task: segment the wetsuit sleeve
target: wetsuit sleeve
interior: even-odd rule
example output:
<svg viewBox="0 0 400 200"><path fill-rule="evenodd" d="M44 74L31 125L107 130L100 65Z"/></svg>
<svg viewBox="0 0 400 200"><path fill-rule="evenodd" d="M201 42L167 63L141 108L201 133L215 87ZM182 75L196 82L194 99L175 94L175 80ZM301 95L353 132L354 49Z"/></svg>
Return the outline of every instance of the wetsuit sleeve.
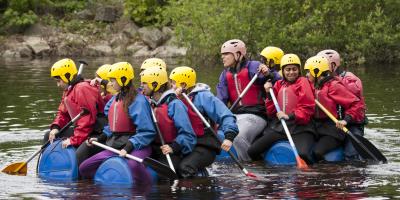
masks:
<svg viewBox="0 0 400 200"><path fill-rule="evenodd" d="M196 140L196 136L189 119L187 107L180 100L176 99L173 99L168 105L168 116L172 119L173 119L177 132L177 136L171 146L174 149L174 153L179 153L175 151L179 149L181 153L185 155L191 153L197 141Z"/></svg>
<svg viewBox="0 0 400 200"><path fill-rule="evenodd" d="M238 127L236 123L236 118L230 110L217 98L209 91L205 91L201 92L197 92L193 102L196 107L201 113L205 113L212 121L219 125L218 129L224 133L226 139L233 141L239 131Z"/></svg>
<svg viewBox="0 0 400 200"><path fill-rule="evenodd" d="M346 89L344 85L337 83L339 84L332 84L328 92L329 97L334 100L337 104L341 105L345 110L345 114L344 121L345 119L348 123L353 121L357 122L363 119L364 113L363 104L358 97L357 97L351 92L347 89Z"/></svg>
<svg viewBox="0 0 400 200"><path fill-rule="evenodd" d="M136 134L132 136L129 140L132 144L134 150L138 150L143 148L147 146L154 140L156 133L154 125L152 120L150 107L149 103L143 95L137 95L134 101L129 107L129 115L131 118L133 123L136 127Z"/></svg>

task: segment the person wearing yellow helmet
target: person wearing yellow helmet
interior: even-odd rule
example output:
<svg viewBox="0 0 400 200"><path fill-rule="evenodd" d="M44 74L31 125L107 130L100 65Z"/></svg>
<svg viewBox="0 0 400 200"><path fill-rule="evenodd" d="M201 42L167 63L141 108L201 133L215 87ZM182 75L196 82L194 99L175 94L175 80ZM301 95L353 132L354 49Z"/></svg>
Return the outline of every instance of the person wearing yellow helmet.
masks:
<svg viewBox="0 0 400 200"><path fill-rule="evenodd" d="M264 86L265 90L268 94L265 103L267 110L267 114L270 120L261 137L255 140L249 149L248 152L253 160L258 160L262 158L261 155L270 148L273 144L279 140L285 140L287 138L280 120L283 119L285 120L299 154L306 162L311 163L312 159L310 152L315 140L313 127L311 123L311 116L313 115L315 106L312 89L309 82L306 78L302 77L300 72L301 64L300 58L294 54L285 54L281 59L281 64L283 76L282 80L277 81L274 85L270 82L265 83ZM282 110L277 112L270 94L271 89L277 98L278 104Z"/></svg>
<svg viewBox="0 0 400 200"><path fill-rule="evenodd" d="M150 67L161 67L165 70L167 70L167 66L164 60L163 60L159 58L149 58L145 60L144 60L140 68L141 72L142 71Z"/></svg>
<svg viewBox="0 0 400 200"><path fill-rule="evenodd" d="M271 46L267 46L267 47L263 49L260 53L261 60L260 60L263 66L261 68L260 66L260 70L267 78L268 79L275 80L280 80L281 78L281 74L279 73L280 69L281 58L282 58L284 54L283 50L277 47Z"/></svg>
<svg viewBox="0 0 400 200"><path fill-rule="evenodd" d="M143 93L149 97L155 107L155 113L161 133L166 144L162 146L160 140L156 139L152 146L153 148L152 157L162 162L167 163L166 156L164 155L170 154L174 167L180 176L185 176L181 173L180 164L181 160L192 152L197 142L196 135L191 124L188 114L188 109L176 95L174 90L170 89L168 79L168 75L165 69L161 67L150 67L140 73L141 79L141 84L143 89Z"/></svg>
<svg viewBox="0 0 400 200"><path fill-rule="evenodd" d="M315 86L315 98L337 118L338 116L338 106L344 107L344 117L335 124L319 109L316 109L313 117L315 122L315 127L318 139L315 146L314 145L313 153L317 161L322 160L324 155L328 152L338 147L343 145L345 138L345 133L340 129L350 123L359 121L363 119L363 105L359 98L345 88L343 84L332 76L332 73L329 69L329 63L327 58L323 56L313 56L307 60L305 66L310 70L310 74L312 77L311 81Z"/></svg>
<svg viewBox="0 0 400 200"><path fill-rule="evenodd" d="M119 154L124 158L126 153L143 159L151 155L151 149L150 144L154 139L156 135L155 128L152 121L150 104L144 95L138 94L133 84L134 72L133 67L127 62L119 62L112 65L107 74L113 88L119 92L105 105L105 114L108 118L108 126L105 127L102 134L96 138L91 138L86 142L90 147L92 141L96 141L107 144L107 145L120 150ZM87 159L79 166L79 170L83 178L93 178L97 169L103 161L110 157L115 156L115 154L107 150L104 150ZM128 159L127 162L134 176L135 182L146 184L151 183L151 176L145 166L133 160Z"/></svg>
<svg viewBox="0 0 400 200"><path fill-rule="evenodd" d="M332 75L339 79L345 87L360 99L364 105L364 112L367 110L365 102L365 98L363 94L363 87L361 79L351 72L348 71L341 66L341 59L339 54L337 51L330 49L325 49L327 50L320 51L317 55L323 56L327 58L329 62L329 69L332 73ZM353 146L349 138L346 137L344 153L347 160L359 159L361 158L358 153ZM351 123L346 127L353 133L362 136L364 135L364 127L368 122L367 116L364 116L364 120L359 123Z"/></svg>
<svg viewBox="0 0 400 200"><path fill-rule="evenodd" d="M189 177L196 176L197 171L193 169L201 169L211 164L215 160L216 154L220 153L220 148L228 152L231 147L234 139L238 133L239 130L236 124L236 119L232 112L227 108L225 104L211 93L209 86L203 83L196 83L196 74L195 70L189 67L183 66L181 67L177 67L171 71L170 76L172 87L180 98L188 108L189 112L189 116L193 125L196 124L200 124L200 127L204 135L197 134L197 143L192 153L190 154L182 160L180 166L181 172L184 177ZM203 123L189 104L180 94L184 91L192 101L196 108L202 112L210 120L215 124L219 124L218 129L224 134L225 138L221 146L219 144L212 132L208 129L204 129Z"/></svg>
<svg viewBox="0 0 400 200"><path fill-rule="evenodd" d="M217 97L227 105L239 105L231 109L237 118L237 124L240 130L238 135L233 142L233 144L238 155L238 159L242 161L250 161L251 159L247 153L248 148L255 138L260 134L267 123L264 103L265 93L263 89L263 84L268 80L260 71L266 73L268 70L267 66L263 65L258 61L251 61L246 58L246 46L244 42L238 39L233 39L225 42L221 47L221 56L224 68L220 75L217 87ZM251 85L244 95L240 96L243 92L247 85ZM251 81L255 77L256 77L256 81ZM257 127L253 125L257 123Z"/></svg>
<svg viewBox="0 0 400 200"><path fill-rule="evenodd" d="M91 135L98 135L99 130L95 129L97 115L102 112L103 114L104 102L99 93L97 88L92 86L80 76L77 76L77 71L76 66L73 60L68 58L57 61L52 67L50 71L58 86L63 89L63 94L56 117L50 127L50 132L44 135L44 141L50 140L51 142L55 139L56 133L58 138L68 138L62 141L62 146L65 148L69 146L80 147L83 142ZM65 126L68 122L80 112L83 107L88 110L89 114L85 115L78 119L75 128L59 134L58 133L61 127ZM76 153L78 162L79 163L86 158L86 152L79 147Z"/></svg>
<svg viewBox="0 0 400 200"><path fill-rule="evenodd" d="M111 99L112 95L116 94L117 92L113 89L109 80L107 77L107 75L111 67L111 65L109 64L104 64L97 69L95 74L95 78L91 80L90 84L93 86L98 86L100 90L102 96L106 104L110 99Z"/></svg>

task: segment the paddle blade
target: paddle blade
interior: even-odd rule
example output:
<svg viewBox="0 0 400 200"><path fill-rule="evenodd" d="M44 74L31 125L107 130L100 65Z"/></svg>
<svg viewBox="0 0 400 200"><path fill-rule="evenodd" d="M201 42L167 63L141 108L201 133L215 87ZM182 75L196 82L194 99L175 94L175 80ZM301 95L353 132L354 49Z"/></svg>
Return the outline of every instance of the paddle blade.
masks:
<svg viewBox="0 0 400 200"><path fill-rule="evenodd" d="M378 162L387 163L387 159L386 158L370 141L362 136L354 134L350 132L348 132L352 143L354 147L361 156L363 158L369 160L373 160Z"/></svg>
<svg viewBox="0 0 400 200"><path fill-rule="evenodd" d="M21 175L26 176L27 172L27 163L25 162L17 162L19 163L14 163L10 165L9 165L2 170L2 172L13 175Z"/></svg>
<svg viewBox="0 0 400 200"><path fill-rule="evenodd" d="M168 166L158 161L148 157L147 157L143 159L143 163L151 167L157 172L161 175L167 178L172 179L178 179L178 177L176 173Z"/></svg>
<svg viewBox="0 0 400 200"><path fill-rule="evenodd" d="M297 167L300 169L308 169L308 166L306 162L299 156L297 156L296 159L297 163Z"/></svg>
<svg viewBox="0 0 400 200"><path fill-rule="evenodd" d="M246 173L246 177L247 176L251 178L257 178L255 179L259 178L254 174L255 173L250 172Z"/></svg>

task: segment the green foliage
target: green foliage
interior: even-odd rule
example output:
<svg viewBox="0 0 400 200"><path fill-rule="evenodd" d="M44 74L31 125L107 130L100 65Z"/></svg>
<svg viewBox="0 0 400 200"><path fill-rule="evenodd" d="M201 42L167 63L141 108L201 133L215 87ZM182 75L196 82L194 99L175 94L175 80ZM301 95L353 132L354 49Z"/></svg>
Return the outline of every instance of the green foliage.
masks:
<svg viewBox="0 0 400 200"><path fill-rule="evenodd" d="M161 6L163 5L162 1L158 0L125 0L124 7L124 14L129 17L131 18L131 20L138 24L143 26L157 24L161 21L161 13L162 9Z"/></svg>
<svg viewBox="0 0 400 200"><path fill-rule="evenodd" d="M205 58L211 61L219 57L219 50L222 43L229 39L238 38L245 42L252 57L256 60L258 53L265 47L271 45L281 47L286 53L295 53L301 56L304 62L306 58L315 55L318 51L329 48L338 50L347 63L359 63L364 61L395 62L400 61L399 45L400 41L400 30L399 19L400 1L392 0L365 0L361 2L357 0L328 0L324 1L312 0L255 0L251 1L231 0L171 0L163 13L164 23L172 24L181 43L189 48L189 55L193 58L201 58L203 63Z"/></svg>
<svg viewBox="0 0 400 200"><path fill-rule="evenodd" d="M64 18L65 14L72 13L85 8L87 2L83 0L72 0L68 1L62 0L0 0L1 5L0 10L0 27L1 25L0 31L10 33L23 31L24 29L37 22L39 18L38 15L53 14Z"/></svg>

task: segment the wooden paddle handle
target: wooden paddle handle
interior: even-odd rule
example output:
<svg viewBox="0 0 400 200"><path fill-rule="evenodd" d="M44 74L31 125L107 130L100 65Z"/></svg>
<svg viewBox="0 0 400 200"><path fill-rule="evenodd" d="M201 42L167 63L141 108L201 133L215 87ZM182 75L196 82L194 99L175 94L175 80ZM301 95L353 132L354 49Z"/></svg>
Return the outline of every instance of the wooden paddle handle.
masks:
<svg viewBox="0 0 400 200"><path fill-rule="evenodd" d="M339 121L323 106L319 101L315 99L315 102L320 109L333 121L336 123ZM346 133L348 133L349 130L345 127L343 127L342 130Z"/></svg>

